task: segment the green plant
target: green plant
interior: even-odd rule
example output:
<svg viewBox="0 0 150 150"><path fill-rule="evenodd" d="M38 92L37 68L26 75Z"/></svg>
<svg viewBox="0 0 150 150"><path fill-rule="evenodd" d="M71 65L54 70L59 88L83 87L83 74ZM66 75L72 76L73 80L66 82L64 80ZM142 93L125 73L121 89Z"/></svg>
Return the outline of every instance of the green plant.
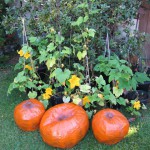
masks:
<svg viewBox="0 0 150 150"><path fill-rule="evenodd" d="M17 88L24 93L29 88L28 97L31 98L37 98L46 104L51 97L52 96L59 95L63 97L63 102L67 103L71 101L76 104L81 105L90 112L89 115L94 112L93 108L106 106L108 101L115 106L118 103L125 106L127 101L121 97L125 89L126 90L136 89L136 84L139 82L145 82L146 75L144 79L139 76L144 74L136 73L134 75L126 60L120 60L117 56L113 56L110 49L119 47L119 43L117 43L113 37L116 32L116 26L115 22L122 23L127 20L130 25L130 20L136 15L135 11L139 5L139 1L127 1L127 3L123 0L117 3L102 1L91 0L88 2L83 0L83 2L79 1L55 1L45 1L45 3L37 1L25 2L21 9L17 9L15 6L8 9L8 13L3 23L7 27L12 25L10 31L14 30L13 18L19 21L20 29L23 29L23 44L22 48L18 53L20 57L18 64L16 64L15 69L19 69L20 71L8 89L9 94L13 89ZM42 64L46 64L46 79L43 81L38 73L38 69ZM59 94L57 89L62 86L65 90L60 93ZM126 13L126 9L127 7L131 8ZM26 14L32 10L33 14ZM130 5L134 5L134 11L132 7L132 10ZM37 13L37 9L42 10ZM109 78L105 80L105 76Z"/></svg>

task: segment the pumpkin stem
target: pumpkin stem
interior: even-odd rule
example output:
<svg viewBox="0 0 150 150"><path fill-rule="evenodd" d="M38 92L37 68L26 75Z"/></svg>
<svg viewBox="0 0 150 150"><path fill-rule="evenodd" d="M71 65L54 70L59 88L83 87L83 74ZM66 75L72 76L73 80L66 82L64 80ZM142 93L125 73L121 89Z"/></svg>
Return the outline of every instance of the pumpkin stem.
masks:
<svg viewBox="0 0 150 150"><path fill-rule="evenodd" d="M26 102L24 106L27 108L32 108L33 107L33 103L29 101L27 102Z"/></svg>
<svg viewBox="0 0 150 150"><path fill-rule="evenodd" d="M61 116L57 119L60 121L64 120L69 117L66 116L64 115L62 116Z"/></svg>
<svg viewBox="0 0 150 150"><path fill-rule="evenodd" d="M109 112L107 112L106 115L106 117L110 119L114 117L113 113Z"/></svg>

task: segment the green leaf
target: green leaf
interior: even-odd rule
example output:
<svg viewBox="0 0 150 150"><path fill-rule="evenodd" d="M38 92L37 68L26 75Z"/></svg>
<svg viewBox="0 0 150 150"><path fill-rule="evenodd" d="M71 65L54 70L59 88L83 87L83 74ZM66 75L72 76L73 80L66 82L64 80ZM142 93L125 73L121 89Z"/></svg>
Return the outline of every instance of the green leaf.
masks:
<svg viewBox="0 0 150 150"><path fill-rule="evenodd" d="M134 110L131 114L137 116L139 116L140 118L141 114L139 111Z"/></svg>
<svg viewBox="0 0 150 150"><path fill-rule="evenodd" d="M14 83L17 83L24 82L28 79L26 78L28 77L24 76L24 71L20 72L19 72L17 76L17 77L14 78Z"/></svg>
<svg viewBox="0 0 150 150"><path fill-rule="evenodd" d="M39 61L40 63L46 60L47 60L47 54L48 54L46 50L42 50L38 52L40 52L39 59Z"/></svg>
<svg viewBox="0 0 150 150"><path fill-rule="evenodd" d="M98 90L97 87L92 87L92 93L94 93Z"/></svg>
<svg viewBox="0 0 150 150"><path fill-rule="evenodd" d="M106 95L110 93L110 85L108 84L106 85L103 86L104 91L104 95L105 93Z"/></svg>
<svg viewBox="0 0 150 150"><path fill-rule="evenodd" d="M23 68L23 65L19 63L17 63L14 68L14 70L18 70Z"/></svg>
<svg viewBox="0 0 150 150"><path fill-rule="evenodd" d="M60 44L66 39L64 37L58 34L56 36L56 41L59 45Z"/></svg>
<svg viewBox="0 0 150 150"><path fill-rule="evenodd" d="M91 89L91 88L92 87L87 84L83 84L85 85L80 85L80 87L79 87L81 92L85 93L89 93Z"/></svg>
<svg viewBox="0 0 150 150"><path fill-rule="evenodd" d="M74 63L73 66L74 64L74 68L79 70L84 71L85 70L84 66L83 66L78 63Z"/></svg>
<svg viewBox="0 0 150 150"><path fill-rule="evenodd" d="M67 80L65 79L69 79L71 73L69 69L65 69L63 72L61 68L58 68L54 71L55 77L61 84Z"/></svg>
<svg viewBox="0 0 150 150"><path fill-rule="evenodd" d="M126 100L124 98L120 97L121 98L117 99L117 102L118 104L126 106Z"/></svg>
<svg viewBox="0 0 150 150"><path fill-rule="evenodd" d="M94 38L95 34L96 31L94 29L90 29L88 30L89 36Z"/></svg>
<svg viewBox="0 0 150 150"><path fill-rule="evenodd" d="M127 66L123 65L120 67L121 70L131 75L133 75L133 74L132 70Z"/></svg>
<svg viewBox="0 0 150 150"><path fill-rule="evenodd" d="M117 97L118 97L123 94L123 89L119 89L118 87L113 87L113 94Z"/></svg>
<svg viewBox="0 0 150 150"><path fill-rule="evenodd" d="M9 94L11 94L12 90L13 90L19 87L19 84L17 84L13 82L13 83L10 84L7 92Z"/></svg>
<svg viewBox="0 0 150 150"><path fill-rule="evenodd" d="M150 81L150 79L147 75L146 73L136 72L134 76L134 78L138 81L136 82L143 83L146 81Z"/></svg>
<svg viewBox="0 0 150 150"><path fill-rule="evenodd" d="M82 3L78 5L77 8L87 8L88 6L88 4L86 3Z"/></svg>
<svg viewBox="0 0 150 150"><path fill-rule="evenodd" d="M47 47L47 51L50 51L51 52L55 50L56 46L55 47L54 43L50 43Z"/></svg>
<svg viewBox="0 0 150 150"><path fill-rule="evenodd" d="M99 13L99 9L94 9L90 11L89 14L91 15Z"/></svg>
<svg viewBox="0 0 150 150"><path fill-rule="evenodd" d="M30 89L33 88L37 87L36 86L32 81L28 81L26 84L26 87Z"/></svg>
<svg viewBox="0 0 150 150"><path fill-rule="evenodd" d="M73 97L73 103L77 105L82 105L82 99L78 97L80 96L77 95Z"/></svg>
<svg viewBox="0 0 150 150"><path fill-rule="evenodd" d="M81 25L84 21L84 18L81 16L77 19L78 20L71 23L72 26L77 26L75 25L80 26L80 23Z"/></svg>
<svg viewBox="0 0 150 150"><path fill-rule="evenodd" d="M147 108L145 104L142 104L142 109L144 110L148 109Z"/></svg>
<svg viewBox="0 0 150 150"><path fill-rule="evenodd" d="M116 73L115 72L111 72L110 74L109 72L109 83L114 80L115 80L116 76Z"/></svg>
<svg viewBox="0 0 150 150"><path fill-rule="evenodd" d="M110 94L103 97L105 98L105 99L110 101L112 104L116 105L117 103L117 101L114 95L110 92Z"/></svg>
<svg viewBox="0 0 150 150"><path fill-rule="evenodd" d="M88 36L88 33L86 32L82 32L82 36L85 38L89 37Z"/></svg>
<svg viewBox="0 0 150 150"><path fill-rule="evenodd" d="M78 21L76 21L78 26L83 23L84 19L81 15L77 20Z"/></svg>
<svg viewBox="0 0 150 150"><path fill-rule="evenodd" d="M31 90L28 94L28 97L31 98L36 98L37 96L37 92L36 91L32 91L31 93Z"/></svg>
<svg viewBox="0 0 150 150"><path fill-rule="evenodd" d="M123 64L128 62L125 60L118 60Z"/></svg>
<svg viewBox="0 0 150 150"><path fill-rule="evenodd" d="M100 106L104 106L105 105L104 100L100 100L98 103Z"/></svg>
<svg viewBox="0 0 150 150"><path fill-rule="evenodd" d="M34 43L37 39L37 37L30 37L29 39L30 43Z"/></svg>
<svg viewBox="0 0 150 150"><path fill-rule="evenodd" d="M87 56L87 51L86 50L82 52L79 51L77 54L78 59L81 60L81 59L85 58L86 54Z"/></svg>
<svg viewBox="0 0 150 150"><path fill-rule="evenodd" d="M89 17L90 16L86 15L83 20L83 22L87 22L89 18Z"/></svg>
<svg viewBox="0 0 150 150"><path fill-rule="evenodd" d="M64 51L63 49L61 53L70 55L72 51L69 47L64 46Z"/></svg>
<svg viewBox="0 0 150 150"><path fill-rule="evenodd" d="M118 82L119 80L119 88L122 89L130 90L131 88L129 81L125 79L121 78L119 78Z"/></svg>
<svg viewBox="0 0 150 150"><path fill-rule="evenodd" d="M102 75L100 75L100 76L96 78L96 82L98 85L99 89L104 85L106 85L106 83Z"/></svg>
<svg viewBox="0 0 150 150"><path fill-rule="evenodd" d="M9 4L10 3L14 1L12 0L4 0L5 4Z"/></svg>
<svg viewBox="0 0 150 150"><path fill-rule="evenodd" d="M41 100L40 102L44 105L45 109L46 109L49 103L49 101L47 100Z"/></svg>
<svg viewBox="0 0 150 150"><path fill-rule="evenodd" d="M94 113L94 111L92 110L90 111L86 111L87 114L89 119L91 119Z"/></svg>
<svg viewBox="0 0 150 150"><path fill-rule="evenodd" d="M134 77L133 76L130 82L133 89L136 90L137 84L138 83Z"/></svg>
<svg viewBox="0 0 150 150"><path fill-rule="evenodd" d="M97 101L97 103L101 101L101 99L99 98L97 93L95 93L90 96L87 97L90 99L90 104L91 102L93 106L95 101L96 103Z"/></svg>
<svg viewBox="0 0 150 150"><path fill-rule="evenodd" d="M51 68L56 64L56 59L54 58L50 58L52 59L48 59L46 63L46 65L49 71L50 69Z"/></svg>

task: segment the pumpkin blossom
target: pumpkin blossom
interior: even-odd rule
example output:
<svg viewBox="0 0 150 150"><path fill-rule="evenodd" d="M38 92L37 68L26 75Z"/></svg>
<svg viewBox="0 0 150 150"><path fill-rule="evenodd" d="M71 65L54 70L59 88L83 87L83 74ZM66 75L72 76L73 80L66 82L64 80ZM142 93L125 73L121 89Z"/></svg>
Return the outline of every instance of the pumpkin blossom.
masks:
<svg viewBox="0 0 150 150"><path fill-rule="evenodd" d="M139 110L141 106L140 101L136 101L135 103L134 101L133 107L138 110Z"/></svg>
<svg viewBox="0 0 150 150"><path fill-rule="evenodd" d="M52 95L52 91L54 91L50 88L47 88L45 92L46 94L51 96Z"/></svg>
<svg viewBox="0 0 150 150"><path fill-rule="evenodd" d="M27 52L24 54L24 58L27 59L31 56L29 52Z"/></svg>
<svg viewBox="0 0 150 150"><path fill-rule="evenodd" d="M18 54L22 57L24 54L22 48L19 52L18 50Z"/></svg>
<svg viewBox="0 0 150 150"><path fill-rule="evenodd" d="M79 79L76 75L72 75L71 79L67 80L70 82L70 88L72 89L76 86L80 86L80 77Z"/></svg>
<svg viewBox="0 0 150 150"><path fill-rule="evenodd" d="M89 100L88 96L86 96L82 99L83 101L83 106L84 106L91 101Z"/></svg>
<svg viewBox="0 0 150 150"><path fill-rule="evenodd" d="M32 69L32 67L28 65L25 65L25 68L31 71Z"/></svg>
<svg viewBox="0 0 150 150"><path fill-rule="evenodd" d="M50 97L50 95L46 93L45 93L41 96L43 96L43 99L48 100Z"/></svg>

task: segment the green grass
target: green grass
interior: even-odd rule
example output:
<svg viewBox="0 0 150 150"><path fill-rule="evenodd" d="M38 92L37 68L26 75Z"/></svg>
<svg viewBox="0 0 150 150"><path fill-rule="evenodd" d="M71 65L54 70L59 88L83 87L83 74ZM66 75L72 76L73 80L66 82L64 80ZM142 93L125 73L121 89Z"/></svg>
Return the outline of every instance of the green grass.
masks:
<svg viewBox="0 0 150 150"><path fill-rule="evenodd" d="M39 131L31 132L24 132L19 129L16 125L13 118L13 111L15 106L23 100L27 98L26 95L21 94L18 90L14 91L11 95L7 96L6 92L9 85L13 80L13 78L15 74L14 72L10 70L9 72L5 71L0 71L0 125L0 150L58 150L55 148L53 148L44 143L41 138ZM127 137L119 143L115 145L111 146L104 145L97 142L94 137L91 130L89 130L89 131L85 138L77 145L73 148L70 150L150 150L150 141L149 143L150 135L150 109L142 111L142 117L138 119L130 125L130 131Z"/></svg>

